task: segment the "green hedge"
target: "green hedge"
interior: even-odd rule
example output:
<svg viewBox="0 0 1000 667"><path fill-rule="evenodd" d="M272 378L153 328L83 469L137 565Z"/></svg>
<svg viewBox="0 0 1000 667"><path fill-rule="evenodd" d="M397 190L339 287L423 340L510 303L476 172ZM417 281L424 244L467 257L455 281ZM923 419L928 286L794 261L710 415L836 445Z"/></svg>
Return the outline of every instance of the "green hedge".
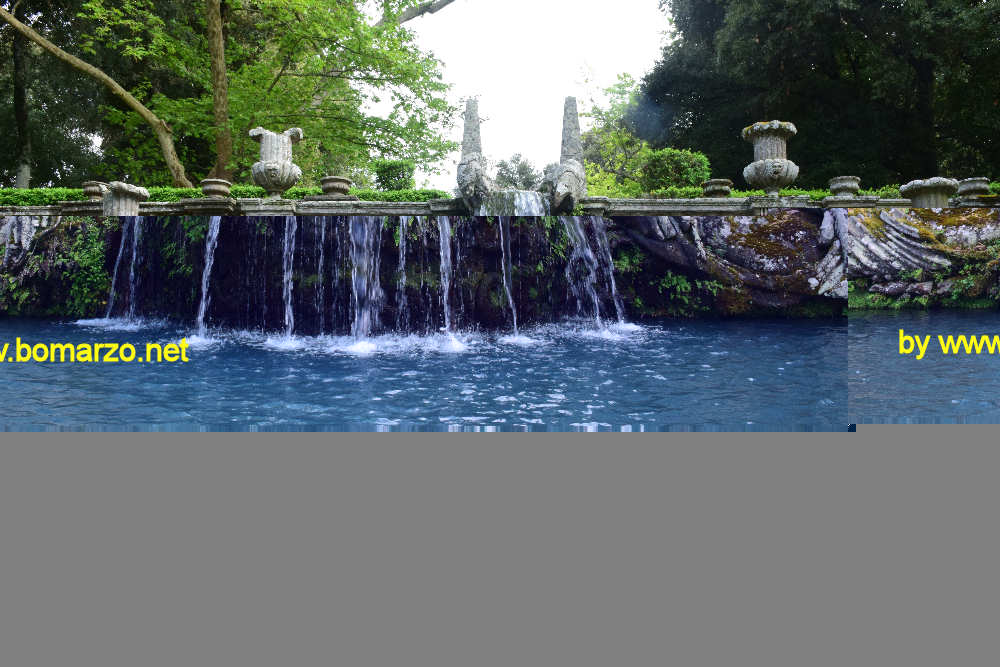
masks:
<svg viewBox="0 0 1000 667"><path fill-rule="evenodd" d="M0 188L0 206L40 206L53 205L63 201L82 201L86 199L81 188L40 188L26 189ZM383 191L372 189L354 189L350 192L363 201L388 202L424 202L433 199L446 199L452 196L448 193L440 190L426 189L412 189ZM149 187L150 201L171 202L203 196L201 190L194 188ZM685 199L702 197L702 188L688 186L659 189L648 194L653 198L674 199ZM250 185L233 185L231 195L236 198L261 198L266 194L261 187ZM790 188L781 190L783 196L807 195L811 201L819 201L831 194L828 190L811 190ZM283 198L291 200L321 194L319 186L296 186L286 192ZM876 195L883 198L900 198L899 185L888 185L878 188L860 190L861 195ZM732 190L731 197L764 196L764 190ZM990 188L992 193L1000 196L1000 182L992 182Z"/></svg>
<svg viewBox="0 0 1000 667"><path fill-rule="evenodd" d="M80 188L38 188L26 189L0 188L0 206L39 206L54 205L64 201L83 201L87 199ZM418 202L449 198L449 194L443 191L430 189L416 189L389 191L381 191L370 189L357 189L350 192L363 201L401 202L412 201ZM150 201L161 202L173 202L204 196L199 188L149 187ZM231 195L236 198L260 198L265 196L265 191L261 187L250 185L234 185L231 190ZM288 190L284 195L285 199L296 200L308 196L319 195L323 191L317 186L297 186Z"/></svg>

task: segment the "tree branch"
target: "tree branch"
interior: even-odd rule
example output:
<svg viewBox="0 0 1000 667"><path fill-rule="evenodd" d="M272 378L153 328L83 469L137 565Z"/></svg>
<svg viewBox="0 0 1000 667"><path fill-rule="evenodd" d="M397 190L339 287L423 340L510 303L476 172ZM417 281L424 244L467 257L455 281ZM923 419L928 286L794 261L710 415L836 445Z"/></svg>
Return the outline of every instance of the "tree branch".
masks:
<svg viewBox="0 0 1000 667"><path fill-rule="evenodd" d="M395 23L399 25L426 14L434 13L453 3L455 0L431 0L411 7L405 10L397 16L393 17L384 16L376 23L376 27L380 27L389 23Z"/></svg>
<svg viewBox="0 0 1000 667"><path fill-rule="evenodd" d="M100 69L64 51L35 31L15 18L12 14L0 7L0 17L28 39L37 44L63 62L97 80L107 87L131 109L140 115L151 127L158 140L167 166L171 173L175 187L193 187L185 174L184 168L177 156L169 126L113 79Z"/></svg>

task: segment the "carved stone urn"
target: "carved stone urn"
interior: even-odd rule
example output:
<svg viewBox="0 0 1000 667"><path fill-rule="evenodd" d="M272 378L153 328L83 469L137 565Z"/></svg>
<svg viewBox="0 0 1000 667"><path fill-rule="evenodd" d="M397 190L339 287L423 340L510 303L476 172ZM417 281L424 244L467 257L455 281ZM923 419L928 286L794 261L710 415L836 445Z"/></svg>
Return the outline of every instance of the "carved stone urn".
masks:
<svg viewBox="0 0 1000 667"><path fill-rule="evenodd" d="M215 198L224 198L229 197L232 183L223 179L204 179L199 182L203 193L206 197Z"/></svg>
<svg viewBox="0 0 1000 667"><path fill-rule="evenodd" d="M715 198L725 198L730 196L733 183L730 179L710 179L701 183L702 192L704 197Z"/></svg>
<svg viewBox="0 0 1000 667"><path fill-rule="evenodd" d="M149 199L150 193L144 188L118 181L113 181L108 184L108 189L103 195L102 202L103 216L138 216L140 203Z"/></svg>
<svg viewBox="0 0 1000 667"><path fill-rule="evenodd" d="M853 198L857 196L860 190L860 177L856 176L837 176L829 180L829 189L833 197L840 198Z"/></svg>
<svg viewBox="0 0 1000 667"><path fill-rule="evenodd" d="M957 193L959 197L965 197L986 195L990 195L989 179L985 177L974 177L964 179L959 181Z"/></svg>
<svg viewBox="0 0 1000 667"><path fill-rule="evenodd" d="M905 198L910 199L914 208L944 208L949 206L949 198L957 191L959 184L957 180L943 177L935 177L927 179L911 181L900 187L900 194Z"/></svg>
<svg viewBox="0 0 1000 667"><path fill-rule="evenodd" d="M321 178L320 183L323 193L327 195L347 195L353 183L351 179L341 176L329 175Z"/></svg>
<svg viewBox="0 0 1000 667"><path fill-rule="evenodd" d="M260 161L252 165L251 170L252 179L255 184L265 189L269 198L280 198L281 194L294 185L302 176L301 168L292 163L292 145L304 138L301 128L290 128L279 134L260 127L250 130L249 135L260 143Z"/></svg>
<svg viewBox="0 0 1000 667"><path fill-rule="evenodd" d="M83 193L87 196L90 201L99 201L103 198L103 194L108 191L108 184L104 182L94 181L85 181L82 185Z"/></svg>
<svg viewBox="0 0 1000 667"><path fill-rule="evenodd" d="M758 122L742 129L742 138L754 145L754 161L745 167L743 173L746 182L752 187L764 189L769 196L777 196L781 188L791 184L798 176L799 168L795 163L787 159L787 139L798 132L793 123L773 120L765 122Z"/></svg>

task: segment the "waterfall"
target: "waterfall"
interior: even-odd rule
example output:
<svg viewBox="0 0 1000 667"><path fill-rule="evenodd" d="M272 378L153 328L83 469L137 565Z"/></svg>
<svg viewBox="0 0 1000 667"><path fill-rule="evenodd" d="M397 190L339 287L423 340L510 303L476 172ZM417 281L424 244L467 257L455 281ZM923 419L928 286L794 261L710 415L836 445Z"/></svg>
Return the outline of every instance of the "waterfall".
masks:
<svg viewBox="0 0 1000 667"><path fill-rule="evenodd" d="M128 320L135 320L138 277L136 271L137 264L140 259L139 253L142 228L143 217L134 217L131 249L132 253L129 276L129 301Z"/></svg>
<svg viewBox="0 0 1000 667"><path fill-rule="evenodd" d="M409 327L409 316L406 289L406 263L407 241L407 216L400 216L399 229L399 249L397 270L396 315L396 330L405 332Z"/></svg>
<svg viewBox="0 0 1000 667"><path fill-rule="evenodd" d="M542 216L549 215L549 203L546 197L540 192L527 190L503 190L491 193L485 198L476 214L480 216L492 215L525 216Z"/></svg>
<svg viewBox="0 0 1000 667"><path fill-rule="evenodd" d="M599 300L595 286L596 280L597 260L590 246L579 216L561 217L569 237L571 248L571 253L566 265L565 274L571 289L576 299L578 316L583 315L583 302L586 298L590 300L593 306L593 315L599 329L602 326L600 315Z"/></svg>
<svg viewBox="0 0 1000 667"><path fill-rule="evenodd" d="M205 329L204 318L207 310L209 299L208 290L220 226L221 216L211 216L206 237L205 260L201 284L201 299L199 305L196 322L198 335L205 336Z"/></svg>
<svg viewBox="0 0 1000 667"><path fill-rule="evenodd" d="M502 280L513 319L514 335L518 335L517 313L510 286L512 281L510 274L511 270L510 235L509 220L506 216L499 217L499 229L502 252L501 268Z"/></svg>
<svg viewBox="0 0 1000 667"><path fill-rule="evenodd" d="M445 331L451 333L451 322L450 301L449 297L452 272L451 251L451 235L450 218L446 216L438 216L440 256L440 269L442 288L441 294L445 325Z"/></svg>
<svg viewBox="0 0 1000 667"><path fill-rule="evenodd" d="M293 263L295 248L295 235L297 231L297 220L295 216L286 216L283 247L283 290L285 337L291 337L294 329L294 317L292 303L292 281Z"/></svg>
<svg viewBox="0 0 1000 667"><path fill-rule="evenodd" d="M124 249L129 230L132 228L130 223L134 224L134 218L130 218L123 224L119 248L114 266L105 318L110 318L115 301L115 286Z"/></svg>
<svg viewBox="0 0 1000 667"><path fill-rule="evenodd" d="M4 251L2 263L0 263L0 267L6 268L8 259L11 242L11 234L13 223L12 218L6 216L2 218L4 224L0 228L0 241L4 246Z"/></svg>
<svg viewBox="0 0 1000 667"><path fill-rule="evenodd" d="M351 258L352 264L352 302L354 317L352 325L352 334L356 339L370 336L374 331L378 322L383 293L380 286L379 269L381 238L383 219L366 216L351 216L350 221Z"/></svg>
<svg viewBox="0 0 1000 667"><path fill-rule="evenodd" d="M326 230L328 218L324 216L316 219L320 230L320 235L317 264L317 279L316 300L315 302L319 323L318 327L320 336L324 333L325 303L324 268L325 262L325 248Z"/></svg>
<svg viewBox="0 0 1000 667"><path fill-rule="evenodd" d="M599 216L592 216L591 221L595 232L595 236L598 247L600 264L608 283L615 307L618 323L624 323L624 307L622 299L617 289L613 271L614 267L603 219Z"/></svg>

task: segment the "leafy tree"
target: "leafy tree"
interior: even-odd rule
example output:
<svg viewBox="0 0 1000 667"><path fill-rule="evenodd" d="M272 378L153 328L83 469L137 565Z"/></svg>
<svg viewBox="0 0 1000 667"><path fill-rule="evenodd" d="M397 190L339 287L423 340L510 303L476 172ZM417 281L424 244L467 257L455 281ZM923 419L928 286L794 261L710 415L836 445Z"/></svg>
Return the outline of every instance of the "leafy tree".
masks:
<svg viewBox="0 0 1000 667"><path fill-rule="evenodd" d="M8 140L0 143L0 187L12 186L22 188L56 182L78 185L89 177L99 157L89 136L100 127L100 117L96 107L101 97L89 84L66 68L52 66L51 57L5 22L0 21L0 135ZM72 41L74 37L73 23L65 19L65 15L74 13L81 2L70 0L21 0L8 5L11 11L21 21L35 16L35 24L44 24L45 31L59 36L60 41Z"/></svg>
<svg viewBox="0 0 1000 667"><path fill-rule="evenodd" d="M639 183L641 170L651 150L647 142L637 136L630 112L636 106L638 99L638 84L629 74L620 74L616 83L604 90L607 100L604 104L592 101L589 110L582 115L592 119L592 127L581 134L585 162L593 165L600 171L610 174L619 185Z"/></svg>
<svg viewBox="0 0 1000 667"><path fill-rule="evenodd" d="M424 165L439 160L453 147L440 132L454 111L446 102L438 62L415 47L412 34L401 24L417 16L437 11L454 1L387 0L379 3L384 17L372 23L363 0L337 3L336 12L321 0L238 0L197 2L182 0L172 2L85 0L76 19L83 22L85 39L71 47L85 58L68 53L0 8L0 17L74 68L99 80L120 98L106 110L106 156L121 173L142 174L143 182L189 183L184 164L196 175L229 175L242 180L256 157L256 145L246 134L253 126L302 127L307 139L297 147L296 160L312 178L334 161L346 172L368 161L370 154L407 155ZM382 101L391 102L392 110L382 118L366 110Z"/></svg>
<svg viewBox="0 0 1000 667"><path fill-rule="evenodd" d="M833 176L854 173L870 184L898 182L945 172L957 176L992 175L1000 164L1000 140L992 129L1000 125L1000 81L995 75L1000 19L1000 3L975 0L787 0L660 0L677 27L677 39L665 47L662 58L644 80L638 110L658 121L641 123L641 113L631 121L654 146L690 146L707 154L719 174L735 179L751 156L749 144L740 148L739 130L753 121L777 119L794 121L800 134L789 142L790 157L801 166L800 184L822 186Z"/></svg>
<svg viewBox="0 0 1000 667"><path fill-rule="evenodd" d="M496 185L501 188L525 190L534 190L541 186L542 174L535 170L534 166L519 153L515 153L510 159L497 162Z"/></svg>

